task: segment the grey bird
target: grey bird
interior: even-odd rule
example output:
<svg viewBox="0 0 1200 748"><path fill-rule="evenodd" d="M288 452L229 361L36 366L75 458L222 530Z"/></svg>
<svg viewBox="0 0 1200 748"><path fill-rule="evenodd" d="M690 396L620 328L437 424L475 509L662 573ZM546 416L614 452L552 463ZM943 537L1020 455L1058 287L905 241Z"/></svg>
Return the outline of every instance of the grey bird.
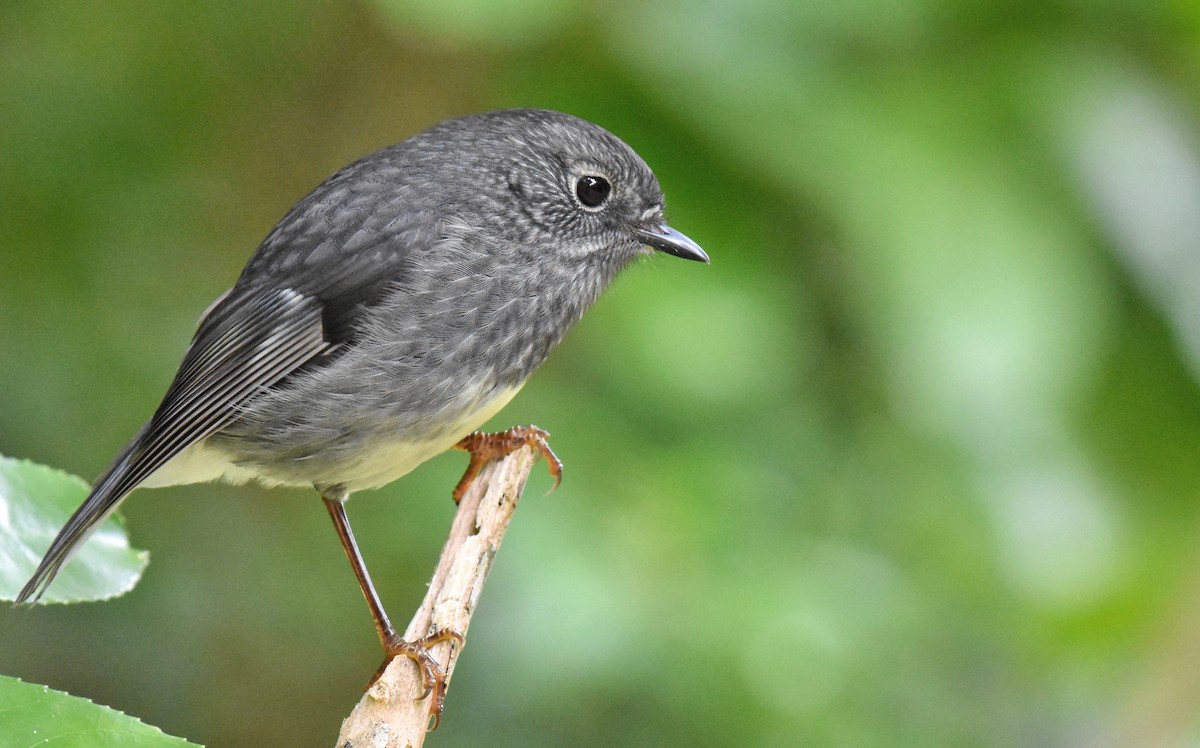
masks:
<svg viewBox="0 0 1200 748"><path fill-rule="evenodd" d="M350 531L343 504L352 492L386 485L431 457L456 446L471 452L471 465L453 494L457 500L482 461L527 442L541 449L558 479L561 469L538 429L529 426L494 436L471 433L501 409L620 271L653 250L708 263L701 247L664 223L664 198L654 174L632 149L598 125L558 112L522 108L452 119L343 167L291 208L253 254L235 284L205 311L174 379L153 416L119 454L57 536L18 598L20 603L39 597L75 549L134 489L218 480L315 487L325 502L370 608L388 659L401 654L418 661L428 692L440 677L424 650L432 640L457 637L452 631L415 643L398 638L380 603Z"/></svg>

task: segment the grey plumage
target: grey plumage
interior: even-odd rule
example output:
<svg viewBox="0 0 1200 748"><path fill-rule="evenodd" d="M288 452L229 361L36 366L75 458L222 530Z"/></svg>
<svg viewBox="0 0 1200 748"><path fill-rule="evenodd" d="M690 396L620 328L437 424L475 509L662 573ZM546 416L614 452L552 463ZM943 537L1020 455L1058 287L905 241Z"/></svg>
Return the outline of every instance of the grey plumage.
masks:
<svg viewBox="0 0 1200 748"><path fill-rule="evenodd" d="M449 120L395 146L376 152L338 171L294 206L259 246L235 284L203 317L178 372L156 413L119 455L57 537L18 600L39 596L78 543L134 488L223 478L354 491L388 483L471 432L505 403L619 272L650 248L708 261L698 246L663 224L663 197L653 173L628 146L596 125L557 112L512 110ZM598 179L612 187L597 207L583 203L587 188L582 179Z"/></svg>

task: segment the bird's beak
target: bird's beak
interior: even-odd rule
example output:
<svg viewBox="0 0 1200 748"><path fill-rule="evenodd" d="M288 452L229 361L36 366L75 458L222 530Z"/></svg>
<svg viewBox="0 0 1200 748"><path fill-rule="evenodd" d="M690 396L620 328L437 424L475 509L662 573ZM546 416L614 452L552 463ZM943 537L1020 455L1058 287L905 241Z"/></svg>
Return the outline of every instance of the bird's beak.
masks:
<svg viewBox="0 0 1200 748"><path fill-rule="evenodd" d="M632 232L645 244L655 249L681 258L709 263L709 258L699 245L685 235L664 224L636 226Z"/></svg>

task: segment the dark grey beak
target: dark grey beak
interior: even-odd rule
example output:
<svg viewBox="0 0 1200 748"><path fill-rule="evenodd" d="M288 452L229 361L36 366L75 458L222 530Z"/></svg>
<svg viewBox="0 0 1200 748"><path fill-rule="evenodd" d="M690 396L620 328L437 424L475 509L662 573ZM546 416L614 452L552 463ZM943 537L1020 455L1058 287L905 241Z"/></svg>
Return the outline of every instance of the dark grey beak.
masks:
<svg viewBox="0 0 1200 748"><path fill-rule="evenodd" d="M655 249L681 258L709 263L709 258L699 245L682 233L673 229L665 224L640 226L634 228L633 233L645 244Z"/></svg>

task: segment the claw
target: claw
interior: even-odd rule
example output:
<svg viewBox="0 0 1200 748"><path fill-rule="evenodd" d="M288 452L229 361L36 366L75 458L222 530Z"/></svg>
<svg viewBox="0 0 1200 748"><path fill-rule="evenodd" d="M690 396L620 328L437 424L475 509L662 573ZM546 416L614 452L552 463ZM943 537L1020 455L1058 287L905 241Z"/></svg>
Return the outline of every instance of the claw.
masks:
<svg viewBox="0 0 1200 748"><path fill-rule="evenodd" d="M475 432L465 437L456 444L454 448L466 451L470 454L470 461L464 474L452 492L452 497L456 504L460 503L463 496L484 465L491 461L505 457L523 446L531 446L546 460L550 472L554 480L553 490L561 484L563 468L562 462L553 452L548 443L549 434L535 425L513 427L506 431L493 433Z"/></svg>
<svg viewBox="0 0 1200 748"><path fill-rule="evenodd" d="M419 701L433 696L430 713L434 721L429 731L435 730L440 723L440 718L444 708L447 674L429 652L430 647L442 642L453 641L456 646L462 647L465 641L463 636L456 631L444 629L432 633L418 640L407 641L394 634L389 636L385 644L385 660L368 684L368 689L376 682L395 657L404 656L413 660L418 669L424 689L415 699Z"/></svg>

